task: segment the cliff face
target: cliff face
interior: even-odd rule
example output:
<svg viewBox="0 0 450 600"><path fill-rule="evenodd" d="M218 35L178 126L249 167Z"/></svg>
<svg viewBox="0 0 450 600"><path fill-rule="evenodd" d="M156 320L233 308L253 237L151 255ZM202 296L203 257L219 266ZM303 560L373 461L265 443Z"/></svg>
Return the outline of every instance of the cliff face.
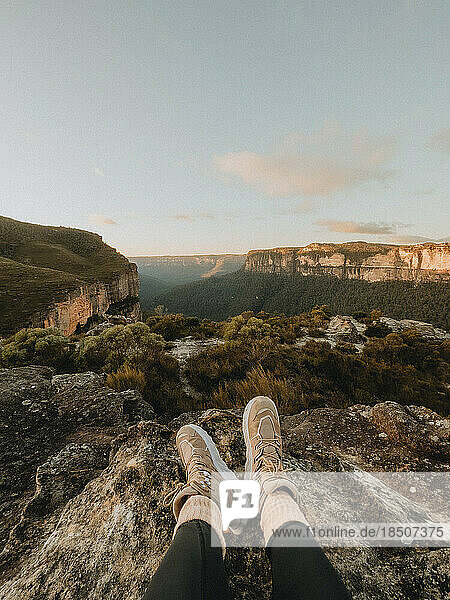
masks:
<svg viewBox="0 0 450 600"><path fill-rule="evenodd" d="M247 255L245 266L246 271L265 273L315 275L332 275L342 279L361 279L369 282L395 280L414 281L445 281L450 279L450 243L430 243L400 246L383 244L373 244L362 242L351 242L342 244L324 244L314 243L304 247L280 248L250 251Z"/></svg>
<svg viewBox="0 0 450 600"><path fill-rule="evenodd" d="M81 285L78 289L69 292L66 299L56 302L46 310L34 314L28 324L33 327L56 327L67 335L74 333L78 326L84 326L91 317L107 313L114 314L122 314L139 320L141 314L139 299L139 281L136 264L130 263L128 272L119 275L111 283L104 283L100 282Z"/></svg>
<svg viewBox="0 0 450 600"><path fill-rule="evenodd" d="M48 227L16 221L0 216L0 335L8 335L24 327L56 327L66 334L73 334L78 326L82 326L92 317L106 313L121 314L135 318L140 317L139 292L139 280L136 266L115 250L103 242L99 235L86 231L61 227Z"/></svg>

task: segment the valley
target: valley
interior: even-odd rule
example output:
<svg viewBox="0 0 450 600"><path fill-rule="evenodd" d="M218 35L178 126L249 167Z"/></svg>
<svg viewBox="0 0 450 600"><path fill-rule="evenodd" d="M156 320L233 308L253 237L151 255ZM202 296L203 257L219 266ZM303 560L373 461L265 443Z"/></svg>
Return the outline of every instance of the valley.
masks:
<svg viewBox="0 0 450 600"><path fill-rule="evenodd" d="M143 308L148 308L151 304L152 298L171 289L176 286L198 280L226 274L236 271L244 265L246 255L234 254L219 254L217 255L156 256L143 256L129 257L129 260L137 265L139 274L141 289L140 295Z"/></svg>

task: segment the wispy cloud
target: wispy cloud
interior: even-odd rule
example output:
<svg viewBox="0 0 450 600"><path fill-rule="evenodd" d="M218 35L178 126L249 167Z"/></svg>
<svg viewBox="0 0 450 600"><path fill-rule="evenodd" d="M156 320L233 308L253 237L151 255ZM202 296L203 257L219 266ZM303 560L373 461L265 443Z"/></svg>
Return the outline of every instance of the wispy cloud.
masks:
<svg viewBox="0 0 450 600"><path fill-rule="evenodd" d="M390 224L382 222L361 222L325 219L315 222L320 226L325 227L328 231L342 233L351 233L375 235L383 235L396 234L398 228L407 226L402 224Z"/></svg>
<svg viewBox="0 0 450 600"><path fill-rule="evenodd" d="M261 153L245 150L213 156L213 168L218 175L232 182L241 182L257 190L270 197L313 197L326 196L372 181L385 182L395 176L395 171L387 167L395 152L395 140L391 137L376 138L361 130L351 135L344 134L337 125L329 125L318 132L308 135L304 135L294 132L285 137L273 153Z"/></svg>
<svg viewBox="0 0 450 600"><path fill-rule="evenodd" d="M339 233L374 235L380 237L384 242L396 244L409 244L429 242L440 242L447 241L445 237L439 240L419 235L409 234L401 234L397 231L412 226L410 225L398 222L397 223L375 222L362 222L338 220L325 219L316 222L317 225L324 227L329 231Z"/></svg>
<svg viewBox="0 0 450 600"><path fill-rule="evenodd" d="M193 222L197 220L206 219L213 219L214 215L210 213L199 211L201 212L189 213L177 213L169 216L171 217L169 218L180 221Z"/></svg>
<svg viewBox="0 0 450 600"><path fill-rule="evenodd" d="M117 222L110 218L105 216L96 214L93 214L89 216L89 221L94 224L99 225L117 225Z"/></svg>
<svg viewBox="0 0 450 600"><path fill-rule="evenodd" d="M414 235L393 235L387 237L386 241L393 243L403 244L420 243L429 242L433 242L440 241L434 239L422 236Z"/></svg>
<svg viewBox="0 0 450 600"><path fill-rule="evenodd" d="M442 152L446 154L450 154L450 128L442 128L433 135L428 144L429 147L435 150Z"/></svg>
<svg viewBox="0 0 450 600"><path fill-rule="evenodd" d="M105 175L103 171L97 166L93 166L91 170L94 175L101 177L105 177Z"/></svg>
<svg viewBox="0 0 450 600"><path fill-rule="evenodd" d="M278 214L282 216L288 215L303 215L313 211L315 208L314 202L310 199L305 199L299 204L294 206L288 207L279 211Z"/></svg>

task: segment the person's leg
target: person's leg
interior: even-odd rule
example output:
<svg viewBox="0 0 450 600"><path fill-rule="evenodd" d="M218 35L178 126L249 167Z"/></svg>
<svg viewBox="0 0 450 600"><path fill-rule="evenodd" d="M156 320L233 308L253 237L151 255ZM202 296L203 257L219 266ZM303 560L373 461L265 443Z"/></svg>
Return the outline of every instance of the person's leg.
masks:
<svg viewBox="0 0 450 600"><path fill-rule="evenodd" d="M176 445L187 475L187 481L179 490L175 489L165 498L165 502L173 495L172 509L177 523L173 541L151 581L144 596L144 600L226 600L229 596L228 583L223 561L226 546L222 531L222 521L218 504L211 497L211 480L219 482L224 479L236 479L236 475L223 462L213 441L203 428L193 425L185 425L179 429L176 438Z"/></svg>
<svg viewBox="0 0 450 600"><path fill-rule="evenodd" d="M283 536L283 530L290 532L295 531L301 532L305 535L307 525L300 522L291 522L284 525L270 538L266 549L272 566L272 600L350 600L350 595L338 573L334 569L321 548L316 544L306 547L298 546L298 538Z"/></svg>
<svg viewBox="0 0 450 600"><path fill-rule="evenodd" d="M305 527L306 518L298 506L299 498L298 489L283 470L282 461L282 442L280 422L277 408L270 398L260 396L252 399L245 408L243 420L243 429L247 452L246 461L246 469L247 477L259 481L261 489L260 506L261 526L272 567L273 593L274 600L341 600L348 599L349 595L339 576L331 565L320 547L299 547L300 531L294 536L288 534L297 527Z"/></svg>
<svg viewBox="0 0 450 600"><path fill-rule="evenodd" d="M229 596L228 582L223 561L222 549L218 537L214 547L211 543L211 535L216 535L210 525L204 521L198 520L184 522L178 529L173 541L151 581L144 596L144 600L228 600Z"/></svg>
<svg viewBox="0 0 450 600"><path fill-rule="evenodd" d="M350 597L340 577L313 538L308 538L306 520L294 499L285 491L280 489L268 495L261 512L261 527L265 538L267 553L272 564L273 600L287 599L292 600L348 600Z"/></svg>

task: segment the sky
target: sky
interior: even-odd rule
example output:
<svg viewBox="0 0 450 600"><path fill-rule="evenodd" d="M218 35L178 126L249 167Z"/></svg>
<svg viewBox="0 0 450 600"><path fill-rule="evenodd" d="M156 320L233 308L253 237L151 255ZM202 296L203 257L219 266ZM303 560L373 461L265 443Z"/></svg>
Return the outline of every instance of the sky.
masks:
<svg viewBox="0 0 450 600"><path fill-rule="evenodd" d="M140 255L245 252L250 249L357 240L403 243L447 239L450 232L450 5L447 1L361 0L326 1L206 0L111 0L5 1L0 4L0 214L20 220L81 228L100 233L106 242L129 256Z"/></svg>

